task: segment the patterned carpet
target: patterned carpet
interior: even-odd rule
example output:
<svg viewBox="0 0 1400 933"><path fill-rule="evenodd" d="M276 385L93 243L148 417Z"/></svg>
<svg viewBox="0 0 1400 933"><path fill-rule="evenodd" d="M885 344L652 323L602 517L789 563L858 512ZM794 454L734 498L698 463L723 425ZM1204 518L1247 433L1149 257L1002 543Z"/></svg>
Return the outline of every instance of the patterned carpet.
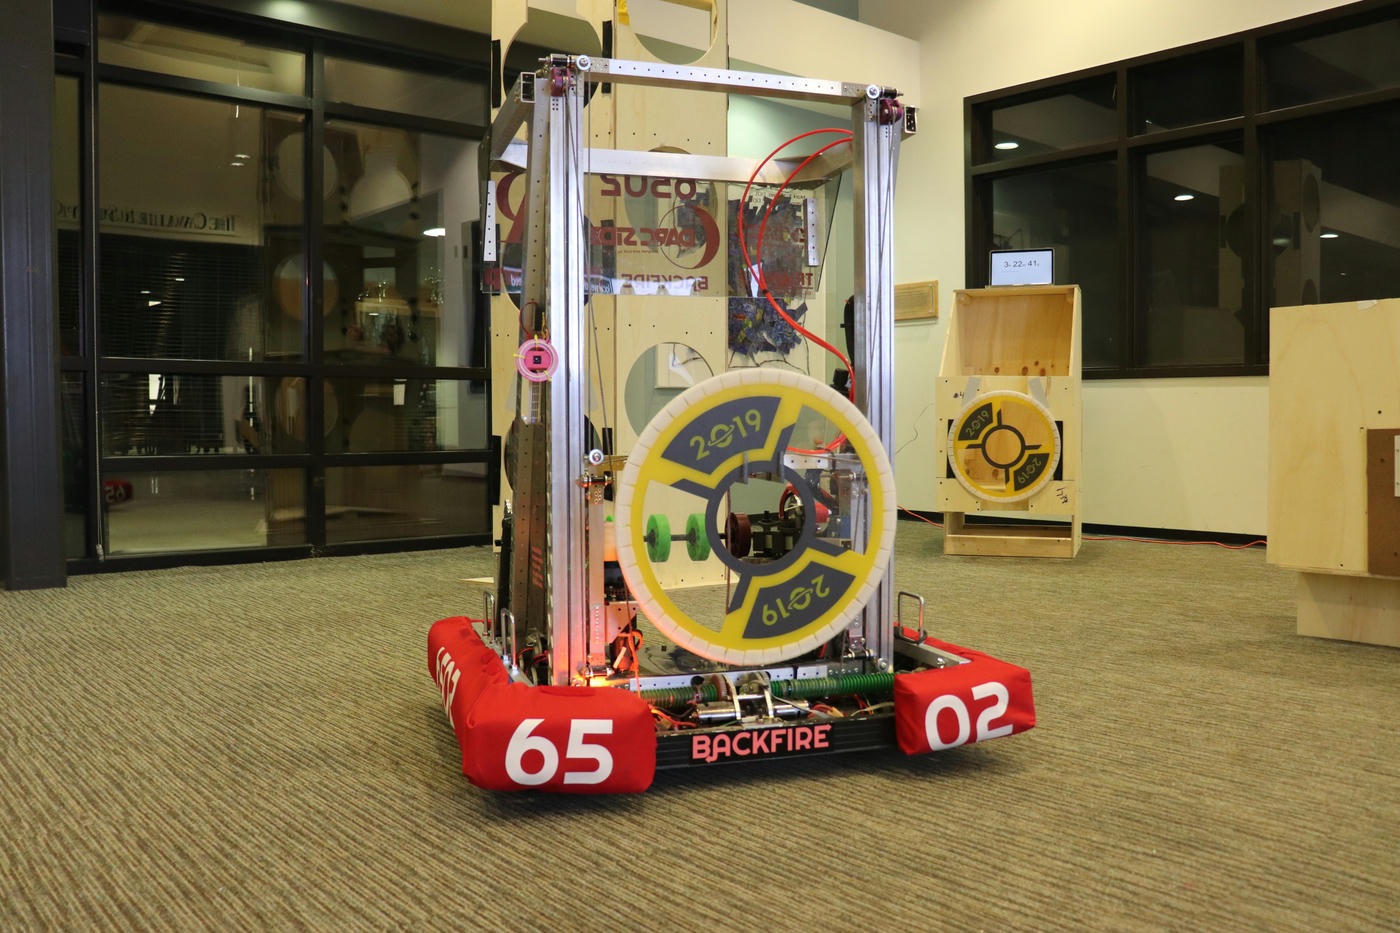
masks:
<svg viewBox="0 0 1400 933"><path fill-rule="evenodd" d="M1025 735L909 760L897 752L665 772L645 796L605 798L494 795L476 790L459 774L460 756L426 669L425 631L440 616L480 613L482 586L464 581L493 571L487 550L435 552L81 577L64 590L0 594L0 781L0 930L445 930L1400 930L1400 652L1295 636L1292 575L1265 564L1263 551L1092 541L1073 562L943 557L936 529L900 523L896 583L929 597L932 633L1028 667L1035 677L1040 726Z"/></svg>

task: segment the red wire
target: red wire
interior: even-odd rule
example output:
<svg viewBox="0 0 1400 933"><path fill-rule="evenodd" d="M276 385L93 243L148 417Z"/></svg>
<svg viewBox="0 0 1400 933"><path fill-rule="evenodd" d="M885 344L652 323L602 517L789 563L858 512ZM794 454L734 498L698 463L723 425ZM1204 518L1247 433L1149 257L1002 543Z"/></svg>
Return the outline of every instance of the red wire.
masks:
<svg viewBox="0 0 1400 933"><path fill-rule="evenodd" d="M782 192L796 175L820 154L837 145L851 142L852 131L836 128L825 128L805 132L786 141L771 152L756 166L747 183L739 204L738 229L741 251L746 264L745 277L751 274L755 264L748 253L744 230L745 226L743 214L748 195L759 172L779 152L793 143L807 137L823 133L840 133L846 137L821 148L810 155L789 174L778 191L770 201L761 224L755 254L758 258L758 282L763 294L776 313L799 333L837 356L845 365L849 374L848 397L854 402L854 372L849 360L837 349L798 324L778 305L768 289L762 263L761 249L763 233L772 210ZM811 450L789 447L788 450L798 453L815 455L832 451L846 441L843 434L819 450Z"/></svg>
<svg viewBox="0 0 1400 933"><path fill-rule="evenodd" d="M739 238L742 252L747 263L746 276L752 268L745 242L742 214L743 206L747 201L747 197L755 179L762 168L787 146L806 137L823 133L842 133L850 138L852 131L839 128L824 128L806 132L790 139L780 145L767 155L755 168L741 197L740 208Z"/></svg>
<svg viewBox="0 0 1400 933"><path fill-rule="evenodd" d="M522 331L524 331L529 339L534 339L538 337L538 332L532 332L531 329L526 327L523 316L524 309L532 305L538 306L537 302L533 300L529 300L522 306L518 312L518 320Z"/></svg>
<svg viewBox="0 0 1400 933"><path fill-rule="evenodd" d="M897 507L902 511L910 515L935 527L942 528L942 524L933 521L905 507Z"/></svg>
<svg viewBox="0 0 1400 933"><path fill-rule="evenodd" d="M1246 549L1261 544L1267 544L1266 539L1259 539L1240 545L1229 545L1222 542L1206 540L1196 541L1181 541L1121 536L1095 536L1083 535L1084 540L1108 541L1113 540L1129 541L1134 542L1179 545L1212 545L1226 549Z"/></svg>
<svg viewBox="0 0 1400 933"><path fill-rule="evenodd" d="M758 257L758 272L759 284L765 296L775 311L791 326L806 337L834 355L844 363L848 373L853 371L851 363L841 351L798 324L777 304L766 284L766 274L762 265L762 244L767 222L780 197L793 178L804 168L824 152L838 145L851 143L849 137L828 144L818 149L810 155L790 173L769 202L760 226L755 252ZM854 377L849 381L848 396L854 401Z"/></svg>

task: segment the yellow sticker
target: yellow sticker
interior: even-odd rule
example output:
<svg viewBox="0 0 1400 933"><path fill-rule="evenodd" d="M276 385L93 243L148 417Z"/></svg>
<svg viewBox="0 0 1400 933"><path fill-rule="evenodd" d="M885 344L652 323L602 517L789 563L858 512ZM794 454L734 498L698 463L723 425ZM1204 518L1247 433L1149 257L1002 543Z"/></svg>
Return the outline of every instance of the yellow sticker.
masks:
<svg viewBox="0 0 1400 933"><path fill-rule="evenodd" d="M981 499L998 502L1016 502L1032 497L1052 480L1060 457L1059 430L1050 411L1031 396L1008 390L999 390L977 395L951 424L948 441L949 460L957 480L970 492Z"/></svg>
<svg viewBox="0 0 1400 933"><path fill-rule="evenodd" d="M618 23L630 25L630 18L627 5L627 0L617 0L616 16Z"/></svg>

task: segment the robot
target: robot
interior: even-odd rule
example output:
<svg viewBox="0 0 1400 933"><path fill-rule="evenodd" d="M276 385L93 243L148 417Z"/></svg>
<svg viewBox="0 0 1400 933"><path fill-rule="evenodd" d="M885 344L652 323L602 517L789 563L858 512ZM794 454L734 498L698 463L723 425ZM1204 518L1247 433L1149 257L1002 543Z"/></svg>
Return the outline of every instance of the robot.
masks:
<svg viewBox="0 0 1400 933"><path fill-rule="evenodd" d="M932 637L924 629L924 598L895 588L891 566L896 520L894 478L888 455L893 429L893 189L900 142L916 125L894 89L778 75L554 54L519 79L493 122L487 155L492 168L524 172L524 231L517 269L498 270L495 282L520 281L515 418L506 437L505 468L511 494L502 522L498 574L481 619L442 619L429 632L429 668L463 752L463 771L482 788L634 793L650 786L656 769L895 747L914 754L1009 735L1035 725L1030 676L1024 669ZM805 338L842 357L844 393L786 365L739 365L683 388L618 452L614 427L593 428L601 385L618 378L601 365L599 319L607 301L612 320L668 313L660 306L678 294L746 340L759 328L791 327L773 340L788 348ZM671 152L635 152L590 146L583 106L599 85L665 87L700 93L750 94L847 106L851 125L813 132L822 147L805 159L749 160ZM820 258L813 242L812 188L848 171L855 185L855 291L848 358L803 326L793 304ZM585 217L591 177L672 196L665 225ZM659 252L691 249L720 264L723 275L655 276L644 262L627 266L616 246L638 237ZM691 574L700 585L676 586L676 561L711 569ZM744 193L720 213L714 192L724 185Z"/></svg>

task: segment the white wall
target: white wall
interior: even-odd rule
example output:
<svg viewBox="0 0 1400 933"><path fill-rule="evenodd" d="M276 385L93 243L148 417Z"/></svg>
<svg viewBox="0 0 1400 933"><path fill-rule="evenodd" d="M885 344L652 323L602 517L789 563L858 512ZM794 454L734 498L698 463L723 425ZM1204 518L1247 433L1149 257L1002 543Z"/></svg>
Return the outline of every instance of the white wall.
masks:
<svg viewBox="0 0 1400 933"><path fill-rule="evenodd" d="M950 307L952 289L964 286L964 152L963 101L964 97L1203 40L1342 5L1318 0L1182 0L1171 3L1082 0L1050 6L1031 0L859 0L862 21L918 40L921 46L920 131L903 145L897 185L897 281L939 280L941 309ZM1084 521L1097 523L1256 534L1266 528L1267 378L1089 381L1084 392ZM930 402L947 319L931 324L901 324L896 343L896 476L901 506L936 509L933 475L926 467L935 454L935 421Z"/></svg>

